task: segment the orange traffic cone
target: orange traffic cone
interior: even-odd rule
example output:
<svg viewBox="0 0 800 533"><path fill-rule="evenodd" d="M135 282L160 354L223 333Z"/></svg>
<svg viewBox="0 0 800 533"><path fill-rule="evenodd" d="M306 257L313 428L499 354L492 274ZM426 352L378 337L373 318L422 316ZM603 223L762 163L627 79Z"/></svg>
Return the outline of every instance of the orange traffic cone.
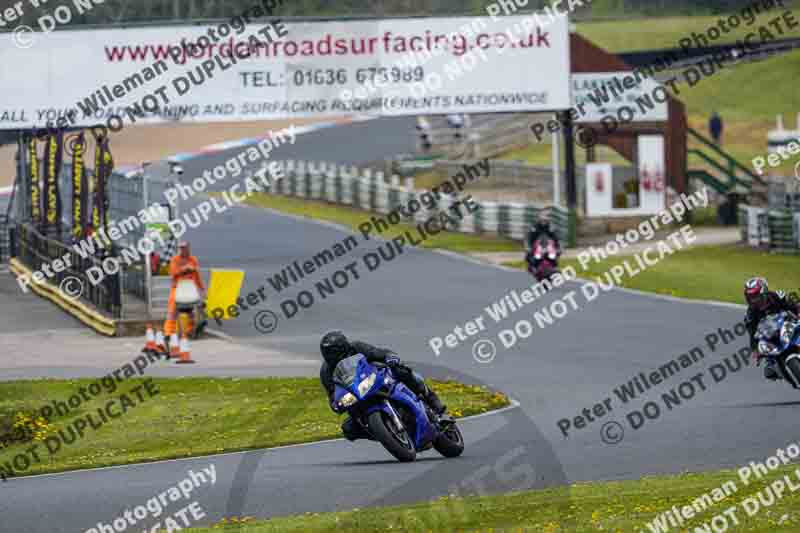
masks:
<svg viewBox="0 0 800 533"><path fill-rule="evenodd" d="M157 353L156 339L152 324L148 324L146 331L146 342L145 346L142 350L143 353Z"/></svg>
<svg viewBox="0 0 800 533"><path fill-rule="evenodd" d="M180 360L176 361L176 363L181 364L192 364L196 362L191 359L190 355L189 346L189 342L188 337L184 335L180 340L180 353L179 351Z"/></svg>
<svg viewBox="0 0 800 533"><path fill-rule="evenodd" d="M176 333L170 334L169 349L169 358L178 358L180 354L180 349L178 337Z"/></svg>
<svg viewBox="0 0 800 533"><path fill-rule="evenodd" d="M163 333L160 329L157 329L155 337L156 353L160 355L167 355L167 350L165 346L165 341Z"/></svg>

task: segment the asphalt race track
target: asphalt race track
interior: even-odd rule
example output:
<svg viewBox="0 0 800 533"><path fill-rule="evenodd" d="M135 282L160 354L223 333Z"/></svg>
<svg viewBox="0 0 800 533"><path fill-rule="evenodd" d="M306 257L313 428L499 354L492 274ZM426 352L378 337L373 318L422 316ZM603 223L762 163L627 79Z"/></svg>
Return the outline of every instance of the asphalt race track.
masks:
<svg viewBox="0 0 800 533"><path fill-rule="evenodd" d="M242 206L215 218L187 235L203 265L246 269L244 294L266 285L267 301L224 324L223 331L239 341L279 349L304 359L317 354L319 338L328 329L341 329L353 337L392 348L426 375L488 384L517 400L518 407L461 423L467 447L463 457L446 461L431 450L412 464L398 464L376 443L339 441L218 456L15 479L0 484L0 531L81 532L111 520L194 472L214 463L218 478L214 487L202 486L192 495L209 515L200 523L212 523L224 516L270 516L419 501L444 495L493 493L579 481L632 478L650 474L739 466L751 460L761 460L800 437L790 422L800 399L787 385L765 382L759 368L746 367L715 384L707 369L747 345L743 336L711 353L704 336L742 320L743 307L683 302L616 289L588 303L580 294L578 281L565 284L496 325L482 310L514 289L523 289L532 283L527 273L489 266L441 253L410 248L370 273L359 261L383 243L357 237L358 248L278 295L265 280L295 260L305 260L345 238L343 229ZM401 119L373 121L314 132L275 152L275 157L356 162L410 150L412 123ZM579 308L505 351L496 335L522 318L533 321L533 313L574 289ZM279 302L305 289L315 293L314 284L354 260L362 277L288 320L281 314ZM706 357L624 405L613 390L642 372L649 374L697 345ZM486 317L486 330L435 357L427 342L482 314ZM564 437L556 422L571 418L609 397L613 411ZM704 385L669 411L660 397L700 372ZM661 405L661 415L634 431L624 416L651 400ZM488 338L497 344L497 356L486 364L473 358L473 342ZM275 331L263 335L253 326L257 311L273 310L279 318ZM187 162L186 177L225 158L220 154L211 160ZM608 422L619 422L625 431L620 443L605 443L622 435L613 424L604 436L600 430ZM142 532L144 524L128 529Z"/></svg>

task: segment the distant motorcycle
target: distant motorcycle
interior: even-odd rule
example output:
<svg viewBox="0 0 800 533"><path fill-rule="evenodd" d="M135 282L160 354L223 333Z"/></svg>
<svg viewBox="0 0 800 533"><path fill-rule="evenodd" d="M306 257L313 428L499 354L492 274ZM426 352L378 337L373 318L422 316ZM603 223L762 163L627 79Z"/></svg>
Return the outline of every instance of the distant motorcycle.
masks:
<svg viewBox="0 0 800 533"><path fill-rule="evenodd" d="M430 410L424 402L402 383L395 378L390 367L372 364L360 353L339 362L333 373L335 388L335 402L346 411L369 439L379 441L389 453L402 462L414 461L417 453L433 448L445 457L456 457L462 454L464 447L462 435L453 418L448 415L438 416Z"/></svg>
<svg viewBox="0 0 800 533"><path fill-rule="evenodd" d="M539 282L546 280L551 281L552 276L558 272L557 265L557 261L560 254L553 239L539 239L534 243L533 248L526 256L528 264L528 270L535 278Z"/></svg>
<svg viewBox="0 0 800 533"><path fill-rule="evenodd" d="M779 375L795 388L800 388L800 321L798 317L787 311L767 316L760 321L757 328L756 339L758 343L759 363L762 358L770 359L776 363L775 367Z"/></svg>

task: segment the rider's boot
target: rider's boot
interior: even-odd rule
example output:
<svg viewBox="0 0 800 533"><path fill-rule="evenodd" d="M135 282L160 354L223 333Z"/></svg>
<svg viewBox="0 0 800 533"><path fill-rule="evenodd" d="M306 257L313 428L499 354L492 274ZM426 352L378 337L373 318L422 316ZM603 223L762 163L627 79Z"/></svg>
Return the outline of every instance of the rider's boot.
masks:
<svg viewBox="0 0 800 533"><path fill-rule="evenodd" d="M446 407L441 401L437 394L433 390L426 386L427 392L425 400L428 405L437 415L441 415L445 413Z"/></svg>
<svg viewBox="0 0 800 533"><path fill-rule="evenodd" d="M764 369L764 374L765 378L774 381L780 379L780 376L775 367L775 361L768 360Z"/></svg>

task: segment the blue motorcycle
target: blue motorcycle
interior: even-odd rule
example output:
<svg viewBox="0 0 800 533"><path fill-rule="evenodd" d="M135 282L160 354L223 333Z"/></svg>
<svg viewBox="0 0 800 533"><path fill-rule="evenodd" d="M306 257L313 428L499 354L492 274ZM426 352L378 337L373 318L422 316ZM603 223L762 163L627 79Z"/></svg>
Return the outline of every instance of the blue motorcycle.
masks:
<svg viewBox="0 0 800 533"><path fill-rule="evenodd" d="M430 410L424 402L402 383L395 378L389 366L370 363L363 354L356 354L339 362L333 373L335 388L334 400L341 410L345 410L367 439L379 441L391 455L403 462L414 461L417 453L433 448L446 457L456 457L462 454L464 447L463 438L453 418L447 415L438 416Z"/></svg>
<svg viewBox="0 0 800 533"><path fill-rule="evenodd" d="M758 350L759 358L767 358L776 363L775 367L780 376L796 388L800 388L800 320L792 313L786 311L764 317L758 324L756 338L758 342Z"/></svg>

